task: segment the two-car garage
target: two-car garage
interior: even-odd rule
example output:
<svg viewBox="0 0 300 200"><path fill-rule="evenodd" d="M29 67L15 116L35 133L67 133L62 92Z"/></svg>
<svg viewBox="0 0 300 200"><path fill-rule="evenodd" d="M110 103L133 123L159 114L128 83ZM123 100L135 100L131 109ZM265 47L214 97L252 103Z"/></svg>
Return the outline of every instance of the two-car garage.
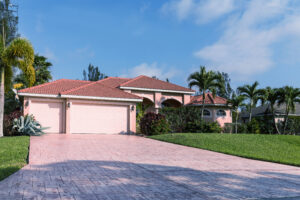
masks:
<svg viewBox="0 0 300 200"><path fill-rule="evenodd" d="M130 112L131 108L134 104L101 102L85 101L73 101L75 102L59 99L48 100L38 99L30 99L30 106L27 110L28 114L32 114L42 125L44 127L50 127L44 131L50 133L63 133L67 132L72 133L82 133L105 134L121 134L130 132L130 118L131 114Z"/></svg>

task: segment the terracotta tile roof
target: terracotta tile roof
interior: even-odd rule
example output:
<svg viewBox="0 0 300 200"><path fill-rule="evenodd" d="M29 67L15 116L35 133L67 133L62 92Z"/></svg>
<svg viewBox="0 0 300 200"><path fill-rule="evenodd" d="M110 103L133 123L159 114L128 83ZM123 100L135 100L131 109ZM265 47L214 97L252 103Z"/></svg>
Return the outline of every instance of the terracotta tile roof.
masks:
<svg viewBox="0 0 300 200"><path fill-rule="evenodd" d="M194 92L194 91L188 88L187 88L170 83L152 78L142 75L143 76L139 76L126 82L121 84L120 87L134 87L138 88L155 89L166 90L181 91L190 92Z"/></svg>
<svg viewBox="0 0 300 200"><path fill-rule="evenodd" d="M128 93L116 88L108 87L100 82L94 82L92 83L68 90L60 93L62 95L70 95L81 96L100 97L118 98L135 99L142 99L141 97Z"/></svg>
<svg viewBox="0 0 300 200"><path fill-rule="evenodd" d="M213 97L212 93L209 92L205 94L205 104L213 105L215 104L219 105L220 104L225 104L227 103L227 99L217 96ZM202 95L198 95L196 96L192 96L190 101L189 105L202 105L202 99L203 101Z"/></svg>
<svg viewBox="0 0 300 200"><path fill-rule="evenodd" d="M115 87L114 88L118 87L123 83L127 82L131 80L130 78L126 78L112 77L108 77L108 78L97 81L104 85L111 87Z"/></svg>
<svg viewBox="0 0 300 200"><path fill-rule="evenodd" d="M90 81L73 80L67 79L60 79L58 80L36 86L31 87L17 91L20 93L25 93L44 94L51 94L56 95L60 93L61 92L65 91L91 83Z"/></svg>

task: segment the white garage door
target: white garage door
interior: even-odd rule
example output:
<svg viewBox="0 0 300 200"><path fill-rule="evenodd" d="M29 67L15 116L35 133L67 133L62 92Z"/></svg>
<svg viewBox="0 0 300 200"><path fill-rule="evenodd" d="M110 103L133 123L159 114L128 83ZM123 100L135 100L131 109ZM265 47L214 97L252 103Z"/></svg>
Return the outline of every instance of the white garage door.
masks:
<svg viewBox="0 0 300 200"><path fill-rule="evenodd" d="M51 133L62 133L63 131L63 103L61 102L44 102L32 101L30 106L29 113L29 114L33 114L37 121L39 121L43 127L49 127L48 129L44 130L44 132Z"/></svg>
<svg viewBox="0 0 300 200"><path fill-rule="evenodd" d="M70 123L70 133L96 133L111 134L126 133L128 130L128 106L101 105L93 104L74 104L74 102L71 106Z"/></svg>

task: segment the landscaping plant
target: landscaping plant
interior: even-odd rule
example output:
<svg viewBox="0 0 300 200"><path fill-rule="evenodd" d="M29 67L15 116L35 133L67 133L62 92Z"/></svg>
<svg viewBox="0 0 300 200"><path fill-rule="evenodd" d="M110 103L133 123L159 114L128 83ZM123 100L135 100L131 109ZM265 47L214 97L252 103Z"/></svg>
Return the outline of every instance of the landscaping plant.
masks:
<svg viewBox="0 0 300 200"><path fill-rule="evenodd" d="M22 114L20 110L16 110L8 114L5 114L4 117L4 136L9 136L18 135L18 133L17 133L12 130L13 124L14 119L19 118Z"/></svg>
<svg viewBox="0 0 300 200"><path fill-rule="evenodd" d="M12 130L16 132L21 135L38 136L44 134L43 130L47 129L46 127L42 127L41 124L34 119L33 115L27 115L24 117L22 116L18 118L14 119L13 124Z"/></svg>
<svg viewBox="0 0 300 200"><path fill-rule="evenodd" d="M150 112L146 114L145 114L143 118L141 118L140 125L141 132L142 134L150 136L151 135L156 135L169 133L170 131L169 125L164 115L160 114L152 113L154 112Z"/></svg>

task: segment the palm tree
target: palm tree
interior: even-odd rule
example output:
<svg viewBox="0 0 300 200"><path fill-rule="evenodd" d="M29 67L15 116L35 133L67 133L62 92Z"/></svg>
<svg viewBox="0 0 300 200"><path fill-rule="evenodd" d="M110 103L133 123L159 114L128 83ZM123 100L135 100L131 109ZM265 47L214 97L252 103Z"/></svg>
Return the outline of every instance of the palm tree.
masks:
<svg viewBox="0 0 300 200"><path fill-rule="evenodd" d="M265 90L264 88L265 94L262 100L262 104L266 103L270 106L273 122L277 133L280 134L280 132L277 125L275 115L275 109L274 107L278 100L279 100L279 96L278 89L274 88L274 89L270 87L266 87Z"/></svg>
<svg viewBox="0 0 300 200"><path fill-rule="evenodd" d="M288 116L291 110L293 113L295 110L295 103L300 103L300 89L298 88L294 88L289 86L285 86L285 87L279 89L278 92L279 98L278 102L278 106L285 104L285 112L284 123L283 134L285 134L286 129L288 120Z"/></svg>
<svg viewBox="0 0 300 200"><path fill-rule="evenodd" d="M242 95L246 97L249 101L249 122L251 122L252 118L252 111L253 107L255 107L258 101L258 100L262 100L262 99L264 95L264 90L260 89L257 89L257 88L259 84L256 80L252 85L245 85L241 87L238 87L238 92Z"/></svg>
<svg viewBox="0 0 300 200"><path fill-rule="evenodd" d="M212 71L206 71L206 69L204 66L200 66L200 70L198 73L198 71L191 74L188 78L189 86L190 88L194 86L196 86L203 97L202 100L202 106L201 115L201 119L203 119L203 116L205 104L205 100L206 92L211 91L214 97L217 89L223 89L224 87L224 81L221 75Z"/></svg>
<svg viewBox="0 0 300 200"><path fill-rule="evenodd" d="M46 57L36 54L34 57L34 61L33 66L35 71L35 75L36 79L34 85L39 85L48 82L52 80L52 76L51 73L50 68L52 65L52 63L48 61ZM25 87L29 87L28 82L24 74L25 73L21 73L14 77L14 82L17 88Z"/></svg>
<svg viewBox="0 0 300 200"><path fill-rule="evenodd" d="M28 40L20 38L15 39L6 46L5 38L2 34L2 40L0 40L0 98L0 137L3 136L3 125L4 103L4 92L10 90L13 73L12 66L17 67L24 72L25 76L26 76L30 86L34 85L35 79L35 73L34 69L32 65L34 60L34 51L32 46ZM3 29L2 33L4 33Z"/></svg>
<svg viewBox="0 0 300 200"><path fill-rule="evenodd" d="M237 124L239 111L238 110L240 107L244 105L244 103L243 103L246 98L245 96L241 95L237 96L234 91L231 98L227 100L227 106L228 104L235 113L236 113L235 122L235 133L237 133Z"/></svg>

